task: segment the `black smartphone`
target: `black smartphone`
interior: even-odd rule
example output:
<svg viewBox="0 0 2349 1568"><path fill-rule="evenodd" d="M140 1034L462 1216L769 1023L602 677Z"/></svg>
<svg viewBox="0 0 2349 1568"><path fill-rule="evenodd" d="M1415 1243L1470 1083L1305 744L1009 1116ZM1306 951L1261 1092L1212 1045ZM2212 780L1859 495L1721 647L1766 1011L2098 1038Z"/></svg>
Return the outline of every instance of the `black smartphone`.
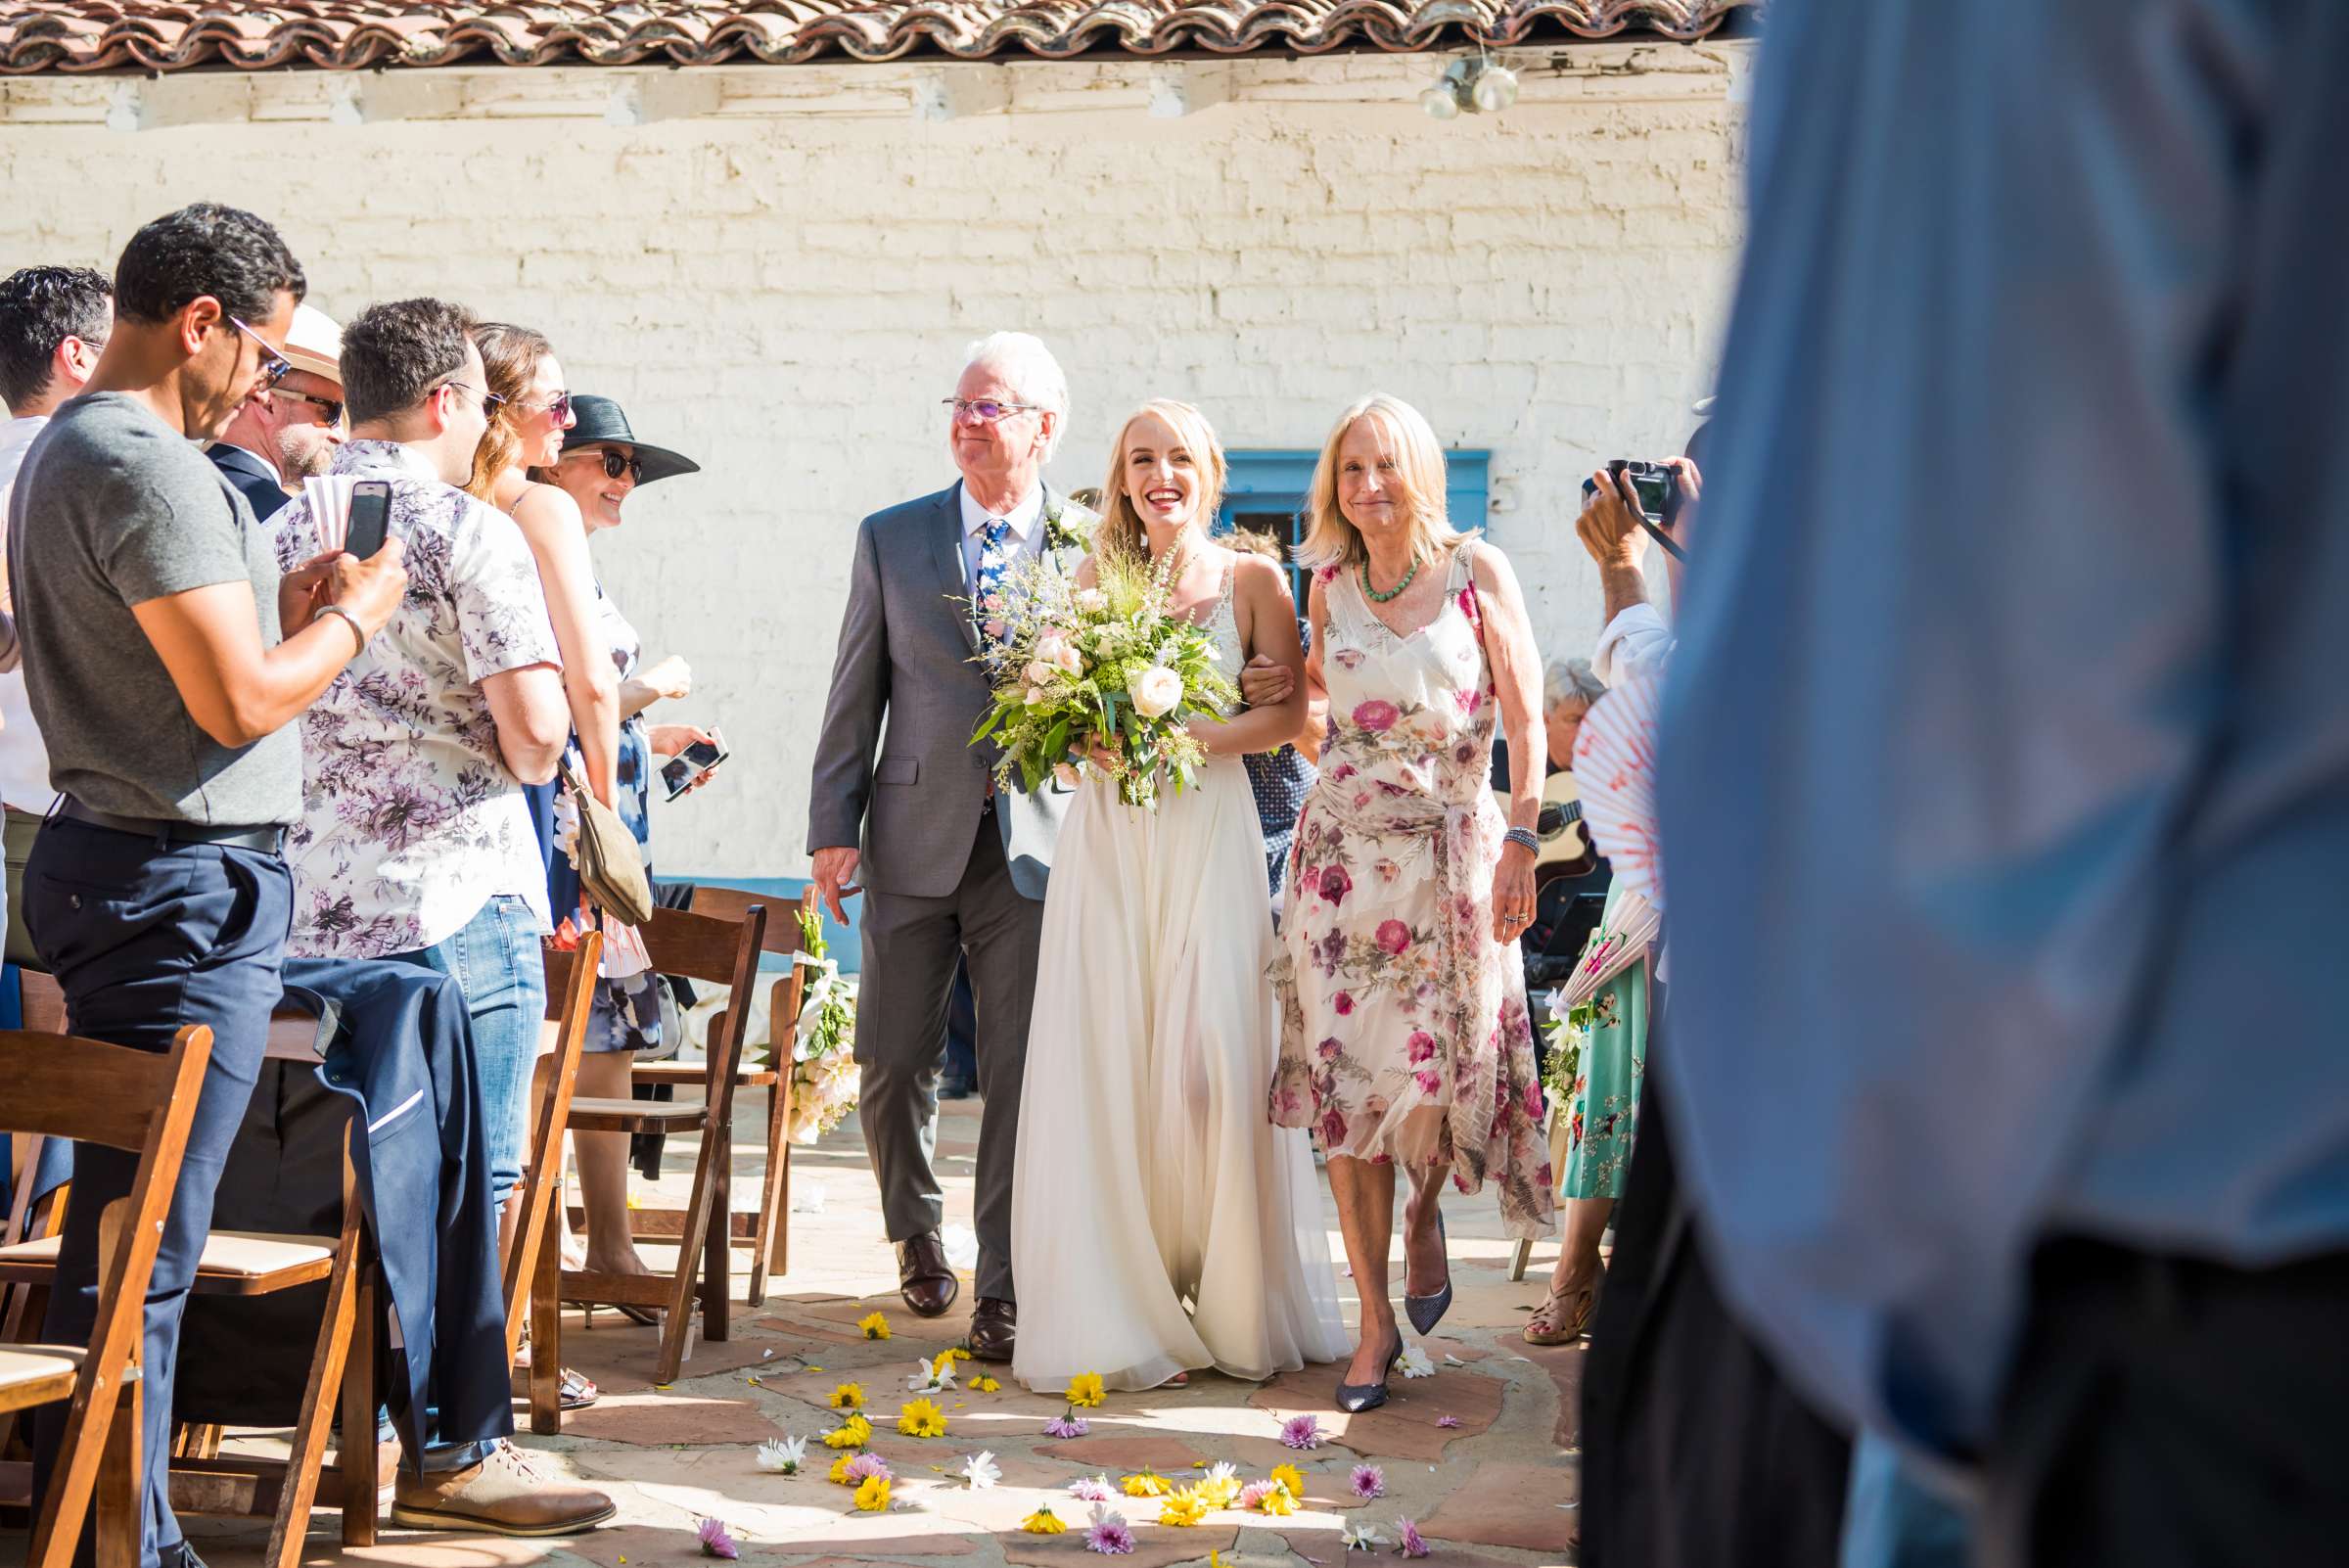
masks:
<svg viewBox="0 0 2349 1568"><path fill-rule="evenodd" d="M668 799L673 802L688 788L731 755L723 749L722 742L692 742L662 767L662 776L668 789Z"/></svg>
<svg viewBox="0 0 2349 1568"><path fill-rule="evenodd" d="M370 558L381 550L387 540L391 486L387 481L358 481L353 486L348 525L344 547L349 554L363 559Z"/></svg>

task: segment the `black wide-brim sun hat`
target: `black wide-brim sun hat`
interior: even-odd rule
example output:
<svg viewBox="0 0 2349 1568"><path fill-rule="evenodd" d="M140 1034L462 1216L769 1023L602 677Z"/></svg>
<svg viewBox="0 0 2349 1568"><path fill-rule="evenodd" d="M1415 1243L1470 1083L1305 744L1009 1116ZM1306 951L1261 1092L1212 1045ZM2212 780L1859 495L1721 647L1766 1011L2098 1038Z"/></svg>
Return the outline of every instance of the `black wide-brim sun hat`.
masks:
<svg viewBox="0 0 2349 1568"><path fill-rule="evenodd" d="M700 472L700 465L673 450L648 443L635 436L624 412L615 399L598 395L579 393L572 396L571 405L576 424L564 435L563 449L567 451L591 445L623 444L630 447L642 470L641 484Z"/></svg>

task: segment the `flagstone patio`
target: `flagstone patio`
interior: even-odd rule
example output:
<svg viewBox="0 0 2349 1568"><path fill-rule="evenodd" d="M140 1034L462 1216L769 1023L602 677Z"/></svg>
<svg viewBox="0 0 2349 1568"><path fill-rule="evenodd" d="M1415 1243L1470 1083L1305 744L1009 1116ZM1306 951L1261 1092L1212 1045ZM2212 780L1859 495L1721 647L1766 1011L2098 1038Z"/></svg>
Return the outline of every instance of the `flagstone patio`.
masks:
<svg viewBox="0 0 2349 1568"><path fill-rule="evenodd" d="M924 1321L903 1309L861 1143L852 1123L795 1157L791 1268L757 1311L738 1307L728 1342L699 1344L672 1387L651 1384L656 1334L609 1312L566 1314L565 1360L601 1385L601 1402L569 1417L561 1438L521 1437L542 1466L590 1481L616 1496L618 1520L587 1535L539 1542L384 1528L378 1547L345 1552L332 1512L314 1517L306 1559L471 1568L545 1563L551 1568L649 1568L702 1557L701 1521L721 1520L747 1562L808 1568L957 1558L957 1568L1068 1568L1091 1560L1070 1482L1102 1473L1113 1485L1144 1466L1183 1486L1214 1460L1231 1460L1249 1480L1290 1461L1305 1475L1306 1500L1286 1518L1220 1510L1193 1528L1160 1526L1156 1499L1120 1497L1114 1505L1133 1527L1132 1568L1217 1562L1228 1568L1335 1564L1347 1523L1373 1525L1392 1558L1399 1517L1413 1518L1437 1559L1455 1568L1537 1568L1575 1561L1575 1390L1582 1350L1534 1350L1518 1338L1555 1246L1539 1247L1527 1281L1507 1283L1508 1250L1490 1197L1447 1203L1458 1299L1427 1348L1436 1374L1396 1383L1387 1408L1348 1418L1330 1403L1337 1369L1316 1367L1256 1387L1202 1373L1186 1388L1108 1396L1081 1439L1051 1440L1043 1426L1064 1405L1020 1391L1003 1369L960 1363L964 1386L939 1397L948 1432L929 1441L898 1435L895 1421L920 1359L958 1342L968 1320L969 1285L949 1317ZM826 1474L834 1455L818 1439L839 1421L825 1401L839 1382L861 1384L880 1453L898 1475L891 1511L861 1514ZM951 1224L968 1225L976 1100L946 1106L939 1146ZM247 1568L259 1560L266 1528L246 1522L188 1520L190 1539L212 1568ZM794 1478L760 1471L758 1445L786 1434L809 1439L806 1468ZM762 1154L755 1103L742 1115L735 1192L752 1192ZM1313 1413L1327 1439L1311 1453L1281 1447L1282 1420ZM959 1477L963 1459L984 1450L995 1455L1001 1481L976 1492ZM1380 1467L1387 1496L1358 1504L1348 1478L1361 1462ZM1062 1536L1025 1535L1019 1522L1045 1503L1071 1528ZM869 1341L854 1325L874 1310L885 1314L892 1337ZM673 1147L662 1188L681 1187L690 1156ZM966 1387L981 1369L1002 1377L998 1393ZM1084 1268L1082 1238L1069 1239L1065 1268ZM0 1537L0 1560L22 1555L22 1534ZM1022 1281L1030 1295L1052 1288L1046 1279ZM1324 1193L1333 1255L1343 1257ZM659 1268L670 1254L646 1247Z"/></svg>

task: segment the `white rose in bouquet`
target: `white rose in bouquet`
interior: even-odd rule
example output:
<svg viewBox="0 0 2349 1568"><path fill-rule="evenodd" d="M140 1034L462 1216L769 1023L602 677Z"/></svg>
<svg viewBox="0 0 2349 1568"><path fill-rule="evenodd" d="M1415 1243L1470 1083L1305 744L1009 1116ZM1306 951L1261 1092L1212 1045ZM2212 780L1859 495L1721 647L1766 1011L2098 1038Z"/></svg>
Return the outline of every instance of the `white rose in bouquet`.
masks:
<svg viewBox="0 0 2349 1568"><path fill-rule="evenodd" d="M1131 699L1136 713L1146 718L1156 718L1170 712L1183 699L1182 679L1173 670L1161 666L1154 666L1144 670L1134 681L1131 690Z"/></svg>
<svg viewBox="0 0 2349 1568"><path fill-rule="evenodd" d="M1031 660L1024 668L1023 674L1031 687L1040 687L1049 683L1054 676L1055 667L1039 660Z"/></svg>

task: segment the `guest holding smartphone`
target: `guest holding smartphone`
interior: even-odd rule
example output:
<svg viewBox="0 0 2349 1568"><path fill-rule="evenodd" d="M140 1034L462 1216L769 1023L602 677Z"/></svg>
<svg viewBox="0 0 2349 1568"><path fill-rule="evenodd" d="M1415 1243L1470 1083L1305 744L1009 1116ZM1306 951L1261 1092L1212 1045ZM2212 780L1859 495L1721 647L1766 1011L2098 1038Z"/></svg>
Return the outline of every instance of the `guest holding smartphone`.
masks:
<svg viewBox="0 0 2349 1568"><path fill-rule="evenodd" d="M659 701L683 699L691 689L690 669L677 656L645 665L641 639L607 593L591 578L597 650L617 679L619 720L612 805L638 842L649 874L649 802L655 785L656 758L677 758L691 747L716 748L716 736L687 723L647 724L644 713ZM527 478L557 489L575 507L584 541L622 523L622 506L639 485L699 471L699 465L669 449L638 441L621 405L609 398L578 393L568 398L572 426L560 436L560 454L551 467L531 467ZM608 961L595 997L576 1092L587 1097L624 1099L630 1095L635 1052L662 1043L660 994L650 970L629 971L624 957ZM586 1222L586 1267L589 1270L636 1274L650 1272L634 1248L626 1202L628 1134L579 1132L575 1135ZM581 910L576 869L560 850L550 848L547 858L550 900L558 919ZM617 1310L642 1323L656 1322L656 1313L622 1305ZM575 767L584 767L578 734L573 736L570 756ZM685 785L688 793L709 776L704 768Z"/></svg>

